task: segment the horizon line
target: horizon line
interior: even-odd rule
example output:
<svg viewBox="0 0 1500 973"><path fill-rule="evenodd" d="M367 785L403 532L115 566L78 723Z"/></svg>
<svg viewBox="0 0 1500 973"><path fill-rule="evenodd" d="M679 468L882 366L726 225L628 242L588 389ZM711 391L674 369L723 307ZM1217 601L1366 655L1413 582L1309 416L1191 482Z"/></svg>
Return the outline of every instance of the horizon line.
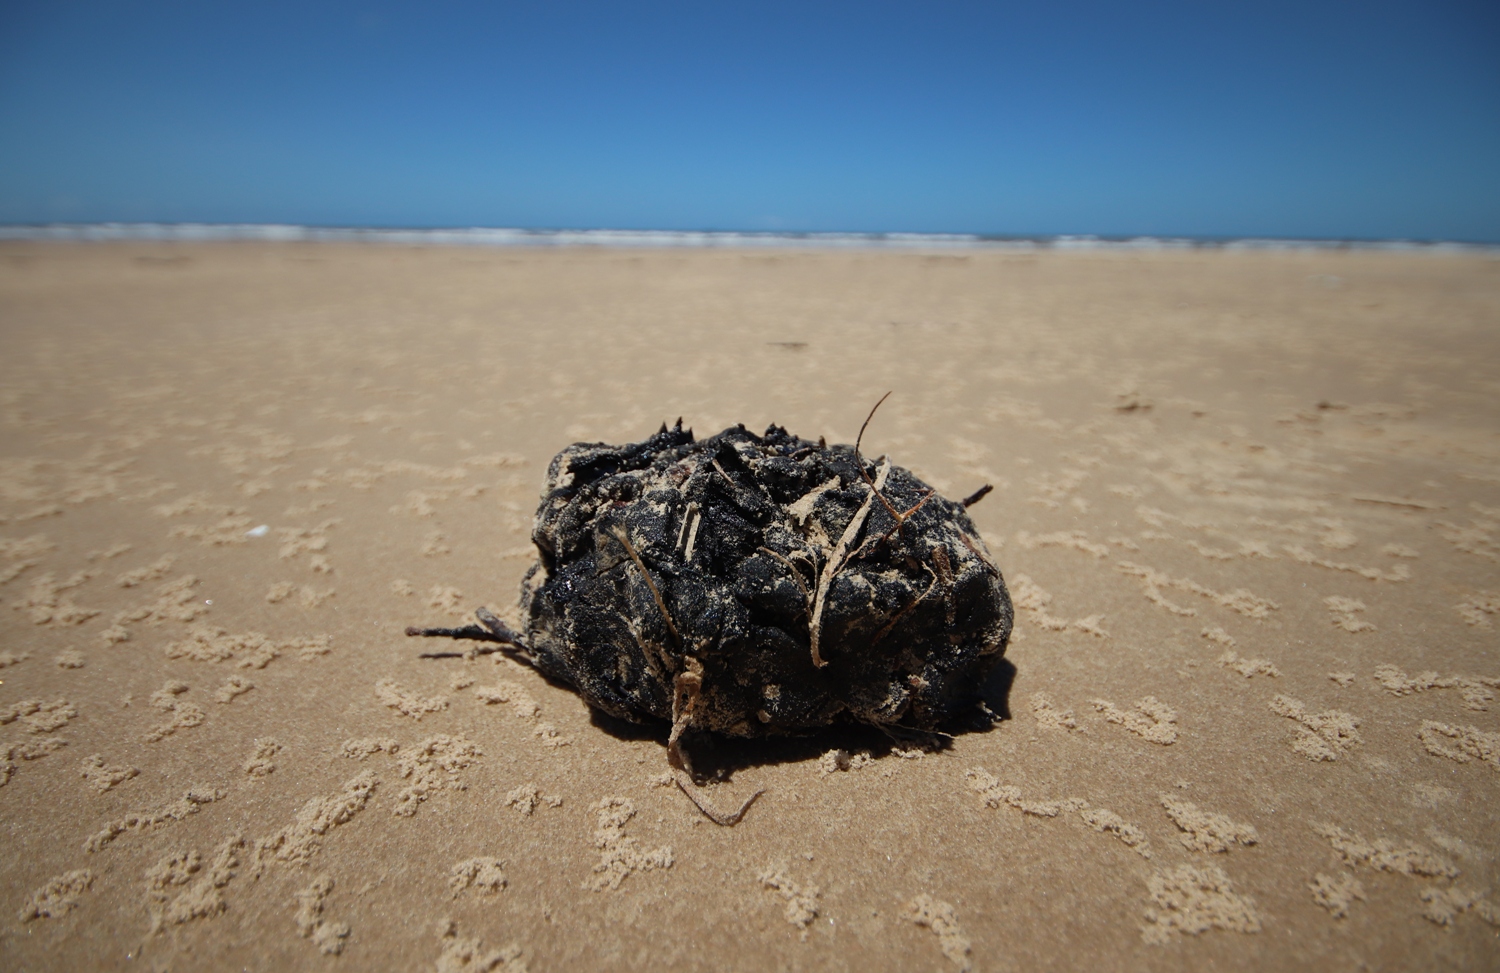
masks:
<svg viewBox="0 0 1500 973"><path fill-rule="evenodd" d="M553 246L716 248L787 246L813 248L919 249L924 248L984 250L1025 249L1231 249L1406 250L1450 252L1500 252L1500 241L1350 237L1288 237L1248 235L1041 233L1035 234L874 231L699 230L474 226L409 226L181 221L98 221L94 222L0 222L0 241L119 242L347 242L508 247Z"/></svg>

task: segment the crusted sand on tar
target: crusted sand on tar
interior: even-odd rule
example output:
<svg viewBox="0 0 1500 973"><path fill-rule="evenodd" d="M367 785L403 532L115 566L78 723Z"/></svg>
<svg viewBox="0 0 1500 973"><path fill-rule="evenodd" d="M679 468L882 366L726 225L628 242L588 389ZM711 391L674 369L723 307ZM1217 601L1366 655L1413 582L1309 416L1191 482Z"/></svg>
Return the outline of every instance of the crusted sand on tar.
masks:
<svg viewBox="0 0 1500 973"><path fill-rule="evenodd" d="M568 969L1038 970L1492 969L1500 896L1500 448L1493 408L1500 282L1491 254L1336 251L790 250L28 243L0 240L0 686L0 954L16 969ZM998 724L960 721L933 740L853 725L767 744L702 736L687 741L695 773L716 802L766 789L734 828L714 826L665 775L667 728L608 718L491 642L406 639L406 626L467 626L482 605L515 628L541 487L553 458L571 443L637 443L680 416L699 441L738 423L851 446L870 407L891 389L860 443L866 461L903 466L954 503L989 484L947 560L1004 575L1018 626L982 696ZM810 659L796 577L813 592L825 564L777 561L707 616L683 600L674 545L712 559L753 526L840 535L866 489L823 477L763 525L748 493L720 518L664 506L661 550L638 531L632 543L682 632L733 626L741 599L790 598L789 658ZM713 486L748 485L754 450L727 449L703 470ZM913 612L947 620L949 589L921 567ZM598 638L599 663L666 633L620 625ZM750 685L774 718L792 679L821 678L810 663L773 685ZM871 688L870 707L908 697L910 681ZM905 596L870 579L878 614ZM658 618L645 589L634 618Z"/></svg>

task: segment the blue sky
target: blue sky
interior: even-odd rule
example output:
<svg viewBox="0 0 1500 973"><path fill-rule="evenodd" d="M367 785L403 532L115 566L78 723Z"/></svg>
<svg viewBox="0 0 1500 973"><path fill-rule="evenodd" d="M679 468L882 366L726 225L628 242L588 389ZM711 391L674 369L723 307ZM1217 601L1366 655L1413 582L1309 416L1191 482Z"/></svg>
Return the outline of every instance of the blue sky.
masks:
<svg viewBox="0 0 1500 973"><path fill-rule="evenodd" d="M283 222L334 225L1229 235L1500 240L1500 5L1487 2L1219 2L851 3L337 3L0 0L0 222L105 221Z"/></svg>

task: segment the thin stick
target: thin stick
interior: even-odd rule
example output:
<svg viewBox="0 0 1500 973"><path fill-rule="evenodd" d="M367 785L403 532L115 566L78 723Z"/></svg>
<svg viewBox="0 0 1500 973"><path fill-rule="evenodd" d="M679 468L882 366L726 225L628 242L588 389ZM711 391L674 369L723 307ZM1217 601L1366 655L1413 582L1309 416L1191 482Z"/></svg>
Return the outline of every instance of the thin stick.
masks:
<svg viewBox="0 0 1500 973"><path fill-rule="evenodd" d="M931 555L937 576L943 587L943 594L945 609L945 619L949 630L954 626L956 611L954 601L954 577L947 549L941 545L932 549Z"/></svg>
<svg viewBox="0 0 1500 973"><path fill-rule="evenodd" d="M736 811L727 813L716 808L702 791L682 770L672 770L674 781L684 794L689 797L702 813L717 825L732 826L740 822L753 803L765 792L764 788L758 790L746 799Z"/></svg>
<svg viewBox="0 0 1500 973"><path fill-rule="evenodd" d="M855 448L856 456L858 456L863 433L871 420L875 412L884 401L892 394L893 390L883 395L875 404L870 411L861 427L856 440Z"/></svg>
<svg viewBox="0 0 1500 973"><path fill-rule="evenodd" d="M877 644L909 613L928 597L937 582L937 577L924 563L923 568L934 575L926 590L893 617L877 634L871 642L872 648Z"/></svg>
<svg viewBox="0 0 1500 973"><path fill-rule="evenodd" d="M498 637L487 629L475 624L457 628L431 628L409 627L405 628L405 634L410 637L444 637L454 639L470 639L478 641L497 642L508 642L508 640Z"/></svg>
<svg viewBox="0 0 1500 973"><path fill-rule="evenodd" d="M690 658L689 663L692 668L677 675L673 683L673 725L668 744L668 759L674 781L680 789L706 817L720 826L733 826L739 822L756 799L764 793L764 789L760 789L746 799L735 812L724 812L717 808L692 778L690 759L681 744L681 736L692 724L692 713L698 700L702 685L701 664Z"/></svg>
<svg viewBox="0 0 1500 973"><path fill-rule="evenodd" d="M623 527L616 527L612 533L622 544L640 571L657 605L668 628L677 644L681 646L681 638L669 613L660 592L651 577L638 553L635 549Z"/></svg>
<svg viewBox="0 0 1500 973"><path fill-rule="evenodd" d="M892 511L896 519L895 524L883 535L872 543L868 539L849 560L853 560L864 555L866 548L873 550L883 543L902 528L907 519L917 512L936 492L929 489L917 503L903 513L896 513Z"/></svg>
<svg viewBox="0 0 1500 973"><path fill-rule="evenodd" d="M992 574L997 576L1001 573L998 568L993 562L975 543L967 534L960 533L960 538L965 545L984 565Z"/></svg>
<svg viewBox="0 0 1500 973"><path fill-rule="evenodd" d="M820 669L828 664L820 655L819 644L822 615L828 589L834 577L845 561L845 553L867 518L873 499L877 497L889 474L891 464L886 460L877 472L875 480L869 484L871 492L849 523L824 568L819 579L814 598L814 606L809 627L811 656L814 666Z"/></svg>
<svg viewBox="0 0 1500 973"><path fill-rule="evenodd" d="M697 504L690 502L687 507L680 525L679 533L673 549L681 551L686 537L690 523L693 519Z"/></svg>
<svg viewBox="0 0 1500 973"><path fill-rule="evenodd" d="M994 488L992 484L985 484L976 491L962 500L961 505L967 509L977 503L990 493Z"/></svg>
<svg viewBox="0 0 1500 973"><path fill-rule="evenodd" d="M899 520L900 516L895 509L874 485L864 467L860 449L863 434L876 411L893 391L888 391L873 406L862 425L856 439L855 452L857 470L866 483L875 493L890 514Z"/></svg>
<svg viewBox="0 0 1500 973"><path fill-rule="evenodd" d="M693 510L692 525L689 531L687 539L687 543L684 555L684 563L691 562L695 548L697 535L702 519L702 511L694 505Z"/></svg>
<svg viewBox="0 0 1500 973"><path fill-rule="evenodd" d="M784 564L789 570L793 578L802 592L806 601L810 607L812 597L794 564L790 559L766 547L762 546L757 549L768 554Z"/></svg>

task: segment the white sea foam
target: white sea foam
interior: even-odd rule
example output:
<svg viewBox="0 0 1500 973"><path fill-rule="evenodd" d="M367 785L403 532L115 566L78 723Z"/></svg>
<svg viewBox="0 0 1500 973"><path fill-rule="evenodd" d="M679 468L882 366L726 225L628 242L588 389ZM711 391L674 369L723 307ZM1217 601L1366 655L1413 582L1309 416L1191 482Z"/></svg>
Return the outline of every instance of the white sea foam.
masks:
<svg viewBox="0 0 1500 973"><path fill-rule="evenodd" d="M891 249L903 250L1030 250L1117 251L1213 249L1236 250L1389 250L1437 253L1500 254L1500 245L1441 241L1162 237L1105 237L1090 235L989 236L974 234L902 233L806 233L590 229L530 229L497 227L405 228L322 227L287 224L126 223L93 223L85 224L0 224L0 240L103 242L118 241L165 242L251 241L272 242L351 242L422 246L663 248Z"/></svg>

